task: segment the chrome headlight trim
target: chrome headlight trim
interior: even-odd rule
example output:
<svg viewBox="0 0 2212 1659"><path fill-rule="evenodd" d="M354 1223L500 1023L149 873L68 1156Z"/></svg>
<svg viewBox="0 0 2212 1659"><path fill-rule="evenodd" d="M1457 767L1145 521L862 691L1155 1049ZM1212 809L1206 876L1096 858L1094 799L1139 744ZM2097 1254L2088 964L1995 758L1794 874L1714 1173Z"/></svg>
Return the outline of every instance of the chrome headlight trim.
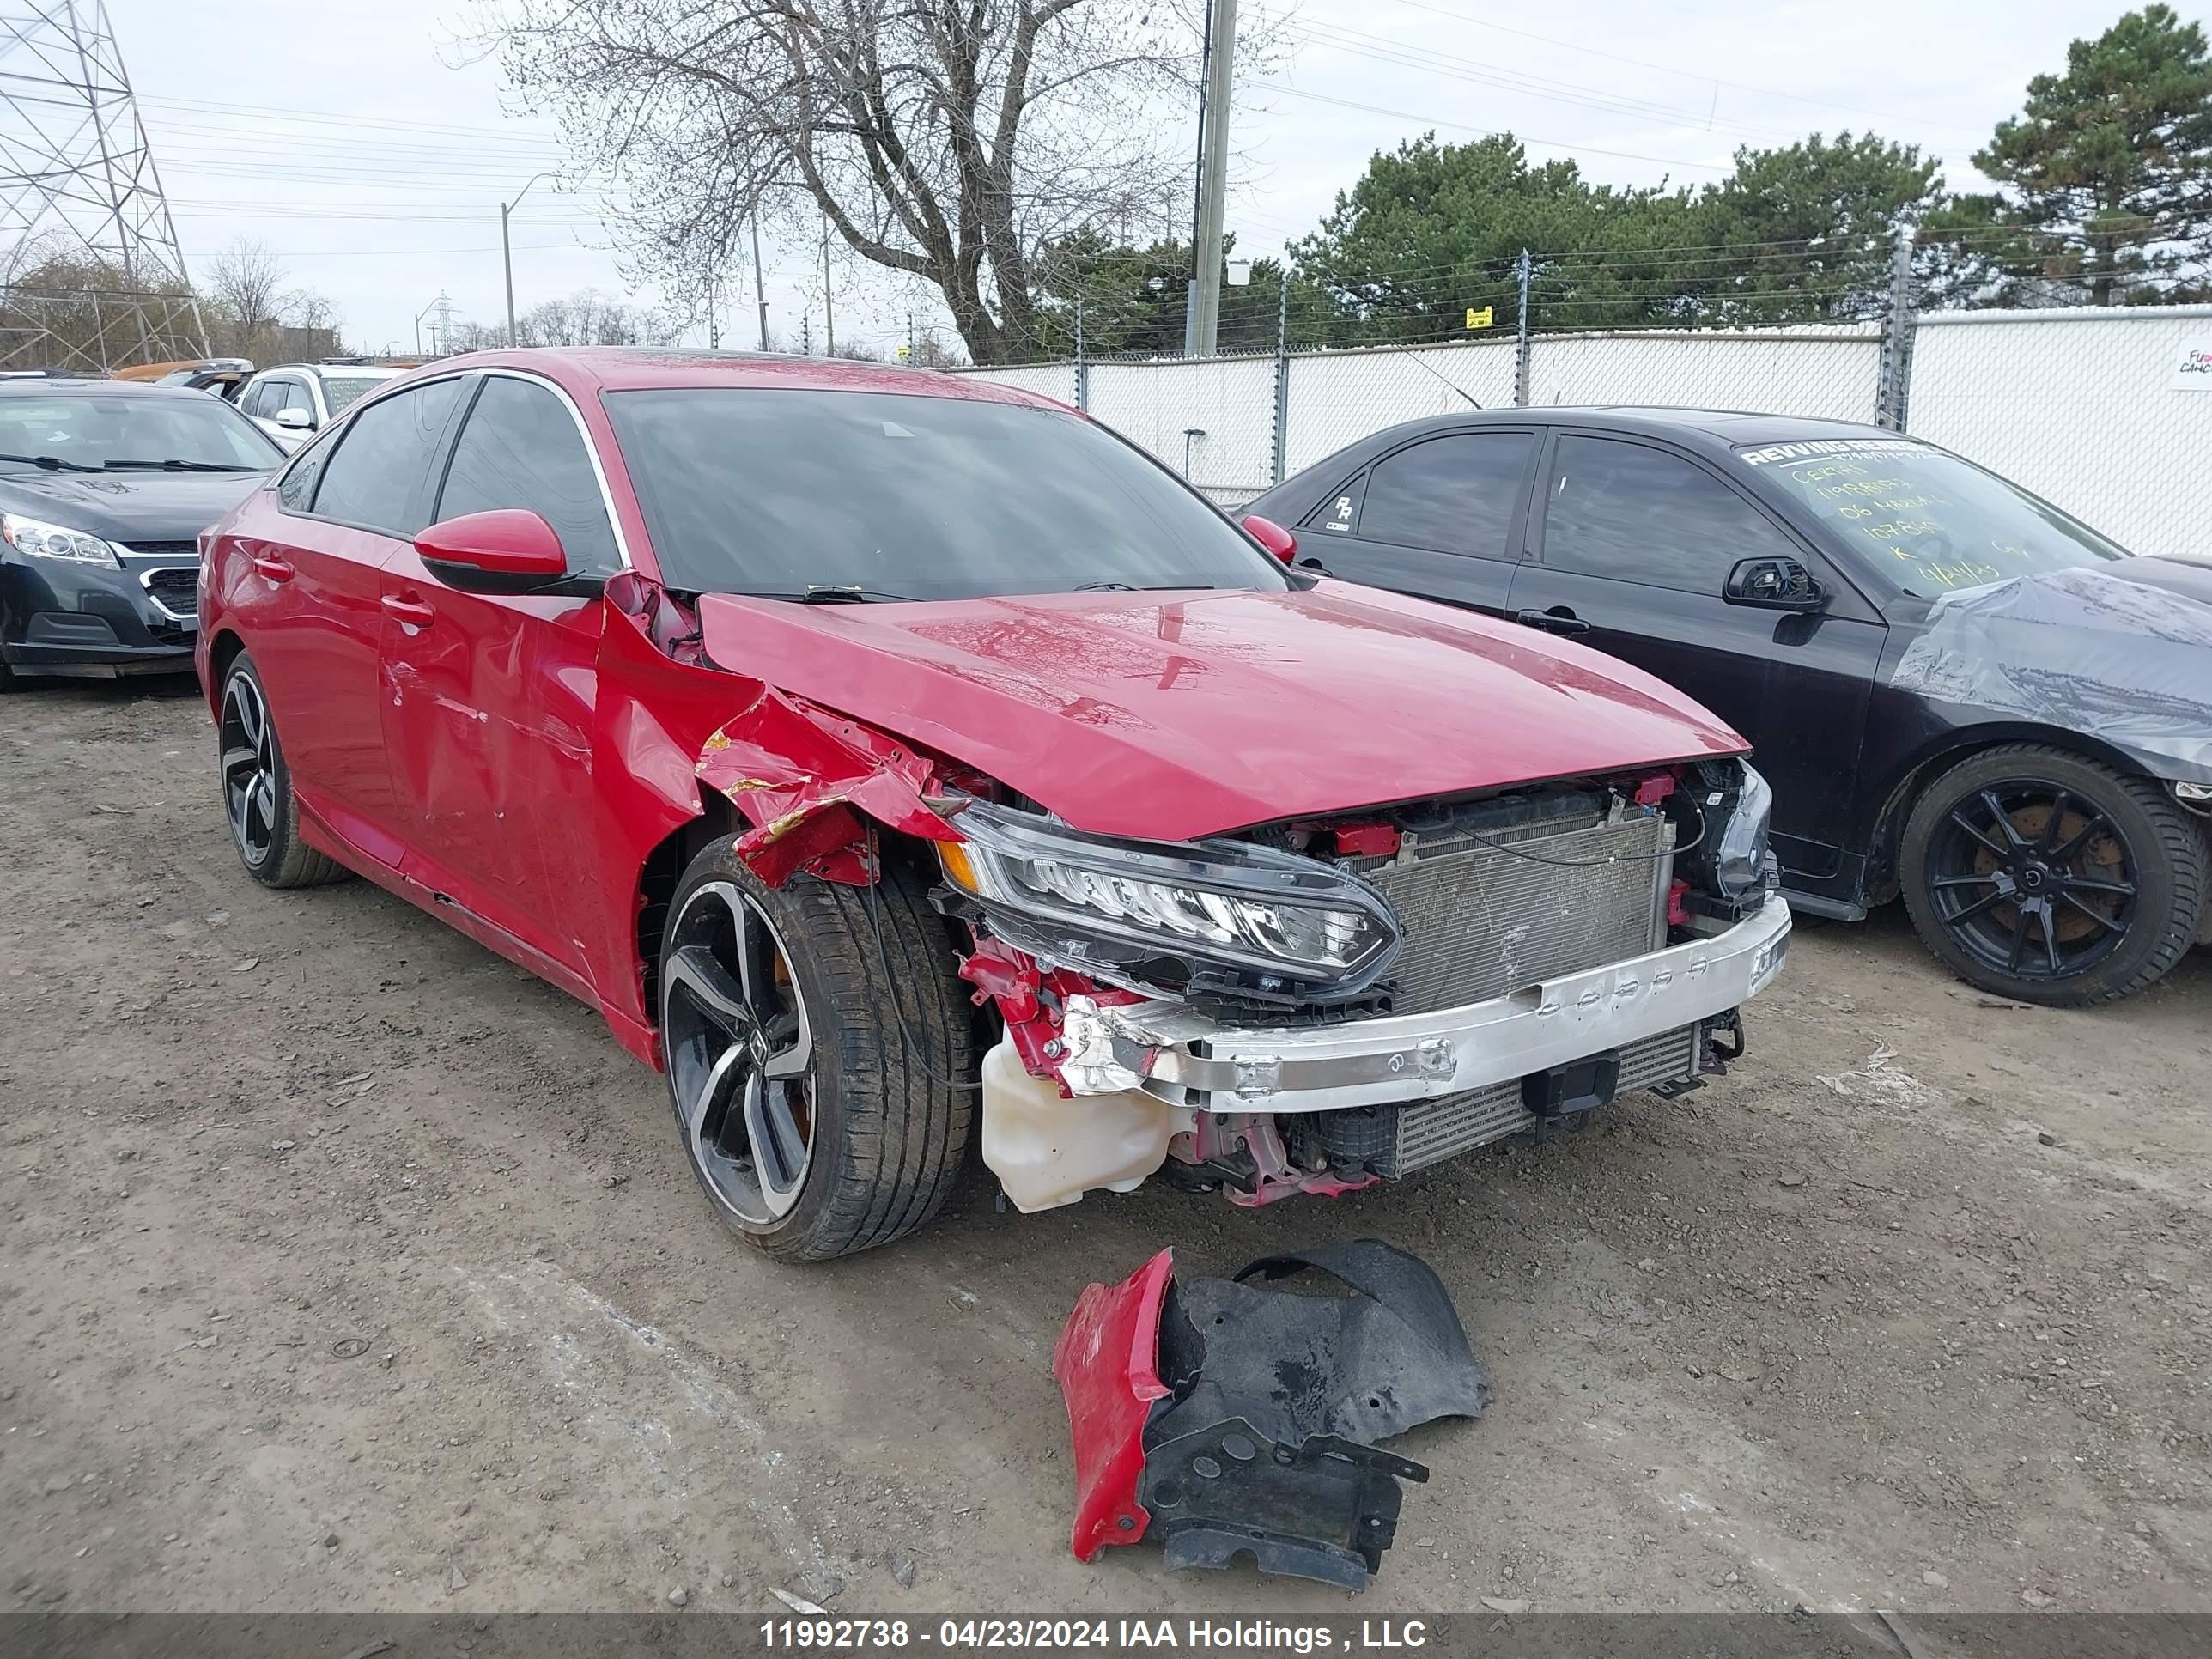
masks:
<svg viewBox="0 0 2212 1659"><path fill-rule="evenodd" d="M1160 842L1096 835L1036 815L974 800L950 820L965 840L939 848L947 880L992 916L1011 921L1013 940L1080 969L1105 965L1117 953L1093 949L1094 942L1229 969L1269 993L1349 994L1374 981L1395 960L1402 940L1397 919L1382 893L1349 871L1278 849L1237 842Z"/></svg>
<svg viewBox="0 0 2212 1659"><path fill-rule="evenodd" d="M0 538L15 551L25 556L109 568L121 568L123 562L114 544L76 528L8 512L0 514Z"/></svg>
<svg viewBox="0 0 2212 1659"><path fill-rule="evenodd" d="M1720 831L1712 864L1716 880L1724 898L1740 899L1763 886L1765 878L1773 794L1765 778L1747 761L1741 763L1743 775L1734 807Z"/></svg>

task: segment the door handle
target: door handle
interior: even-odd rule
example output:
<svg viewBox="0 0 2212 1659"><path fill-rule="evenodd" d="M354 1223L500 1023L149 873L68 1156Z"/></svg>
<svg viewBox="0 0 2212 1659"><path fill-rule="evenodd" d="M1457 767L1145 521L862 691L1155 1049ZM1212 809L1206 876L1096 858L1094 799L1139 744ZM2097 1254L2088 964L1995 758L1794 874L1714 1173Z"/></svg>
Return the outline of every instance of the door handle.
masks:
<svg viewBox="0 0 2212 1659"><path fill-rule="evenodd" d="M270 581L279 583L289 581L295 574L294 567L287 561L271 555L259 554L252 556L251 562L255 572Z"/></svg>
<svg viewBox="0 0 2212 1659"><path fill-rule="evenodd" d="M430 605L418 599L387 593L380 598L380 607L386 614L403 624L417 629L428 628L434 622L436 613Z"/></svg>
<svg viewBox="0 0 2212 1659"><path fill-rule="evenodd" d="M1517 623L1561 635L1574 635L1590 632L1591 624L1575 617L1571 611L1559 607L1552 611L1523 610L1516 613L1515 619Z"/></svg>

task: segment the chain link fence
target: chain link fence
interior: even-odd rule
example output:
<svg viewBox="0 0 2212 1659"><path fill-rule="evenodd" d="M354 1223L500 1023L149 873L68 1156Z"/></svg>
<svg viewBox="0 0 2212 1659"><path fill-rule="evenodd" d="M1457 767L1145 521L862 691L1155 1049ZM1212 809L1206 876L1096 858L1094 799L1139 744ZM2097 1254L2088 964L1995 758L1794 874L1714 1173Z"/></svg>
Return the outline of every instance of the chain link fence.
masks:
<svg viewBox="0 0 2212 1659"><path fill-rule="evenodd" d="M1625 404L1733 410L1874 423L1925 437L2018 482L2140 553L2203 550L2212 514L2212 368L2186 374L2177 366L2193 348L2212 365L2212 306L2189 305L1915 312L1906 284L1856 315L1781 326L1546 331L1539 305L1521 325L1457 341L1320 349L1296 343L1280 323L1273 351L1206 358L1084 359L963 371L1071 402L1144 447L1225 507L1238 507L1279 480L1356 440L1398 422L1469 408Z"/></svg>

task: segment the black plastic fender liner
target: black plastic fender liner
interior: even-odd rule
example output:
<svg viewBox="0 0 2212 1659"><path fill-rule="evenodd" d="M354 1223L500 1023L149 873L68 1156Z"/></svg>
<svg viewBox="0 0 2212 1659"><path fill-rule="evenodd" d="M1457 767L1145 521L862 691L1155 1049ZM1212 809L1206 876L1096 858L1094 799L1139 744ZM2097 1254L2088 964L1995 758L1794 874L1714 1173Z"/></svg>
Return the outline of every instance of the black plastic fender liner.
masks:
<svg viewBox="0 0 2212 1659"><path fill-rule="evenodd" d="M1174 1395L1156 1411L1146 1440L1204 1418L1242 1417L1277 1444L1297 1445L1314 1435L1332 1435L1368 1447L1440 1417L1480 1418L1492 1395L1445 1288L1431 1267L1407 1253L1371 1238L1261 1258L1230 1279L1177 1279L1170 1289L1160 1330L1158 1374ZM1349 1296L1309 1295L1260 1287L1308 1270L1328 1273L1354 1292Z"/></svg>
<svg viewBox="0 0 2212 1659"><path fill-rule="evenodd" d="M1492 1394L1441 1279L1420 1260L1376 1240L1363 1240L1261 1258L1231 1279L1171 1279L1164 1255L1119 1289L1093 1286L1070 1323L1089 1334L1103 1305L1133 1304L1148 1284L1158 1298L1157 1336L1131 1322L1135 1340L1060 1341L1054 1370L1067 1398L1079 1457L1099 1432L1085 1401L1122 1398L1126 1369L1146 1385L1133 1395L1143 1419L1125 1412L1116 1445L1089 1448L1135 1477L1113 1505L1133 1520L1112 1534L1085 1529L1079 1516L1088 1501L1079 1479L1079 1543L1134 1542L1148 1530L1160 1536L1170 1567L1222 1567L1249 1553L1261 1571L1364 1589L1395 1534L1403 1480L1426 1481L1424 1466L1375 1448L1375 1443L1441 1417L1480 1417ZM1268 1285L1307 1271L1333 1276L1346 1294L1306 1294Z"/></svg>
<svg viewBox="0 0 2212 1659"><path fill-rule="evenodd" d="M1364 1590L1395 1536L1401 1501L1399 1480L1425 1482L1430 1472L1423 1465L1332 1436L1316 1434L1296 1447L1275 1445L1239 1418L1149 1446L1139 1490L1170 1568L1227 1569L1240 1553L1250 1553L1261 1571L1302 1577Z"/></svg>

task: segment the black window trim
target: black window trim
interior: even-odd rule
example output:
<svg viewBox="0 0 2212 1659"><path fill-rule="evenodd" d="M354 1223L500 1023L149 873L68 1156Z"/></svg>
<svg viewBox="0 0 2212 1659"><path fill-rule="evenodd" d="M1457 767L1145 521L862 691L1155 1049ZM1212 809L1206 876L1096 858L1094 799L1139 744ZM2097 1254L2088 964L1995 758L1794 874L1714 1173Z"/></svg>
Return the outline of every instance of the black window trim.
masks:
<svg viewBox="0 0 2212 1659"><path fill-rule="evenodd" d="M403 393L449 380L477 382L465 388L433 447L431 465L416 489L434 477L435 485L428 499L433 508L442 490L462 421L472 407L484 378L499 374L550 389L568 410L591 462L623 571L635 568L621 519L617 512L603 462L577 404L556 381L537 373L501 366L464 368L418 379L401 378L386 382L386 388L367 394L333 419L274 477L271 488L280 488L283 481L309 452L326 445L339 447L360 411ZM334 518L312 510L298 511L284 506L279 494L276 508L283 514L410 543L412 538L397 536L388 528ZM319 477L315 488L319 495L322 483Z"/></svg>
<svg viewBox="0 0 2212 1659"><path fill-rule="evenodd" d="M487 368L465 372L476 384L463 394L455 419L442 436L434 466L434 477L427 504L429 511L436 513L447 485L460 438L487 383L493 378L504 378L550 389L568 410L594 474L602 505L620 561L617 572L590 579L602 581L633 568L603 468L579 410L556 384L544 377L519 371Z"/></svg>
<svg viewBox="0 0 2212 1659"><path fill-rule="evenodd" d="M1754 509L1784 541L1798 549L1800 559L1816 577L1826 579L1831 591L1848 594L1858 602L1843 613L1857 620L1879 621L1880 614L1859 591L1858 586L1818 544L1750 489L1731 479L1705 457L1687 447L1648 434L1589 426L1558 424L1548 428L1534 471L1540 490L1530 502L1525 532L1524 562L1553 570L1543 556L1559 443L1566 437L1583 437L1632 445L1683 460ZM1700 592L1589 571L1560 569L1560 574L1677 592Z"/></svg>
<svg viewBox="0 0 2212 1659"><path fill-rule="evenodd" d="M1417 553L1437 553L1452 560L1481 560L1486 564L1525 564L1528 520L1538 470L1547 456L1542 428L1532 420L1484 420L1425 432L1376 456L1344 483L1360 484L1360 510L1345 539L1348 542L1374 542L1375 546L1400 546ZM1522 459L1522 479L1513 493L1513 510L1506 517L1505 550L1494 557L1487 553L1464 553L1455 546L1422 546L1419 542L1388 542L1378 535L1367 535L1367 491L1373 488L1376 466L1440 438L1482 438L1492 434L1509 434L1528 439L1528 453Z"/></svg>
<svg viewBox="0 0 2212 1659"><path fill-rule="evenodd" d="M1528 562L1527 544L1533 509L1534 483L1549 461L1546 428L1536 422L1465 422L1419 433L1365 461L1328 492L1301 520L1299 527L1309 527L1318 513L1356 483L1360 486L1360 501L1352 527L1340 536L1344 541L1370 541L1381 545L1508 566ZM1423 444L1449 437L1487 435L1494 434L1516 434L1532 439L1506 528L1502 552L1497 556L1388 540L1366 534L1363 528L1367 497L1374 470L1386 461Z"/></svg>
<svg viewBox="0 0 2212 1659"><path fill-rule="evenodd" d="M280 493L279 507L290 514L411 544L413 538L396 532L388 526L337 518L315 510L330 464L326 458L324 474L315 479L314 494L305 511L296 512L283 507ZM447 450L455 428L454 417L461 405L469 400L465 393L457 402L433 443L432 453L434 468ZM331 439L333 453L341 453L352 425L355 410L349 409L343 417L327 423L323 430L337 434ZM422 380L404 382L405 390L411 392L447 380L465 378L461 373L433 376ZM410 510L418 505L427 473L417 478L409 501ZM356 409L368 406L366 398Z"/></svg>

